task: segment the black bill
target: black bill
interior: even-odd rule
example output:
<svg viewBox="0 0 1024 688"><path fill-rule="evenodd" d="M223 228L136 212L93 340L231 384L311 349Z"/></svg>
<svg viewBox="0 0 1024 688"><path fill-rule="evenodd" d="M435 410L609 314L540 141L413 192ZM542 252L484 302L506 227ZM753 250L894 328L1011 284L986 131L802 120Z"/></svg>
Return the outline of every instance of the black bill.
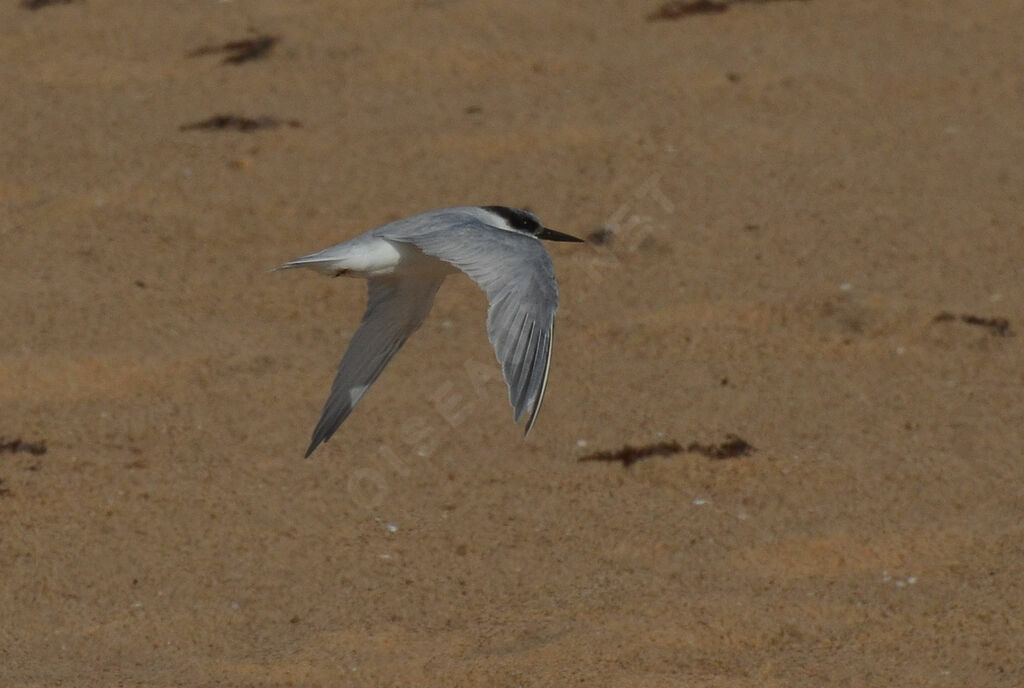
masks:
<svg viewBox="0 0 1024 688"><path fill-rule="evenodd" d="M569 242L583 242L584 240L579 238L544 227L543 226L536 235L539 239L552 241Z"/></svg>

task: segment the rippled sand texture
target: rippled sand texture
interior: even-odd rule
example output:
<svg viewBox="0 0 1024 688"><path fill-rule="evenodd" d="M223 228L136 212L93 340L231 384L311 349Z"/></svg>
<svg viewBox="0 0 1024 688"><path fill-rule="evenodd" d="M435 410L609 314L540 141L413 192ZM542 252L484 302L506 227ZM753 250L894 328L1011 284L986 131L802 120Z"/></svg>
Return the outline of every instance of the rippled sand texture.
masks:
<svg viewBox="0 0 1024 688"><path fill-rule="evenodd" d="M0 562L0 686L68 686L1024 686L1024 290L1024 75L1020 2L825 0L660 5L650 2L116 2L112 0L0 5ZM447 204L525 205L553 227L594 241L550 246L563 293L546 405L528 442L515 426L484 327L484 297L467 278L448 280L430 317L335 437L309 461L300 460L336 366L365 304L361 282L267 269L395 218Z"/></svg>

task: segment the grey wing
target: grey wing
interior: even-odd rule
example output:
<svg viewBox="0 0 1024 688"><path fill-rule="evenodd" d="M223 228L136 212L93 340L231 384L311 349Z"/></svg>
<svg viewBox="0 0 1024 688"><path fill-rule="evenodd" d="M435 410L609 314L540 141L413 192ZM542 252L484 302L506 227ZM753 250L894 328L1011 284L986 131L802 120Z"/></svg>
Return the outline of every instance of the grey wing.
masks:
<svg viewBox="0 0 1024 688"><path fill-rule="evenodd" d="M445 261L467 274L485 291L489 302L487 330L508 387L516 423L528 412L529 416L524 435L532 429L543 399L549 371L554 315L558 305L558 290L550 257L540 241L535 238L501 230L486 231L475 224L415 235L391 236L387 238L412 243L425 253Z"/></svg>
<svg viewBox="0 0 1024 688"><path fill-rule="evenodd" d="M309 457L319 444L328 440L348 416L394 355L414 331L419 327L430 310L443 278L396 278L392 276L368 278L368 301L365 314L343 357L305 457Z"/></svg>

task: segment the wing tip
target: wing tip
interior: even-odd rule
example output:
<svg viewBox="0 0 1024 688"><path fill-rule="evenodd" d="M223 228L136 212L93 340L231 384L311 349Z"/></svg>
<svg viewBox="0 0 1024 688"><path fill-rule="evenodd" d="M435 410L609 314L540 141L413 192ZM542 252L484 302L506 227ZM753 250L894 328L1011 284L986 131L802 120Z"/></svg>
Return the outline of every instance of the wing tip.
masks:
<svg viewBox="0 0 1024 688"><path fill-rule="evenodd" d="M324 432L324 428L319 425L314 431L309 445L304 455L303 459L308 459L320 445L328 440L333 432Z"/></svg>
<svg viewBox="0 0 1024 688"><path fill-rule="evenodd" d="M543 359L543 370L539 388L533 398L525 401L519 408L514 407L514 420L517 424L528 409L529 415L523 435L524 440L528 437L537 419L545 394L550 368L552 344L553 338L549 332L543 335L547 339L537 350L536 355ZM528 377L534 377L533 366L538 362L534 359Z"/></svg>
<svg viewBox="0 0 1024 688"><path fill-rule="evenodd" d="M320 445L327 442L335 433L351 411L353 407L349 406L345 410L339 417L336 417L325 409L324 413L313 432L310 444L305 453L304 458L308 459Z"/></svg>
<svg viewBox="0 0 1024 688"><path fill-rule="evenodd" d="M523 435L523 440L527 439L534 425L539 413L539 405L531 412L530 418L527 421Z"/></svg>

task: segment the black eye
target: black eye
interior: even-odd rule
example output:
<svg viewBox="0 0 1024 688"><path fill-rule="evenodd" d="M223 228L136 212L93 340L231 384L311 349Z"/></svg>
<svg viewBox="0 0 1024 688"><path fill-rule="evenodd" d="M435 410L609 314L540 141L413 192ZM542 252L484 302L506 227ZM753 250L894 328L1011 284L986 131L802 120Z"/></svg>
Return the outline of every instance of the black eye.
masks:
<svg viewBox="0 0 1024 688"><path fill-rule="evenodd" d="M514 228L524 230L537 229L537 223L527 216L516 214L509 223Z"/></svg>

